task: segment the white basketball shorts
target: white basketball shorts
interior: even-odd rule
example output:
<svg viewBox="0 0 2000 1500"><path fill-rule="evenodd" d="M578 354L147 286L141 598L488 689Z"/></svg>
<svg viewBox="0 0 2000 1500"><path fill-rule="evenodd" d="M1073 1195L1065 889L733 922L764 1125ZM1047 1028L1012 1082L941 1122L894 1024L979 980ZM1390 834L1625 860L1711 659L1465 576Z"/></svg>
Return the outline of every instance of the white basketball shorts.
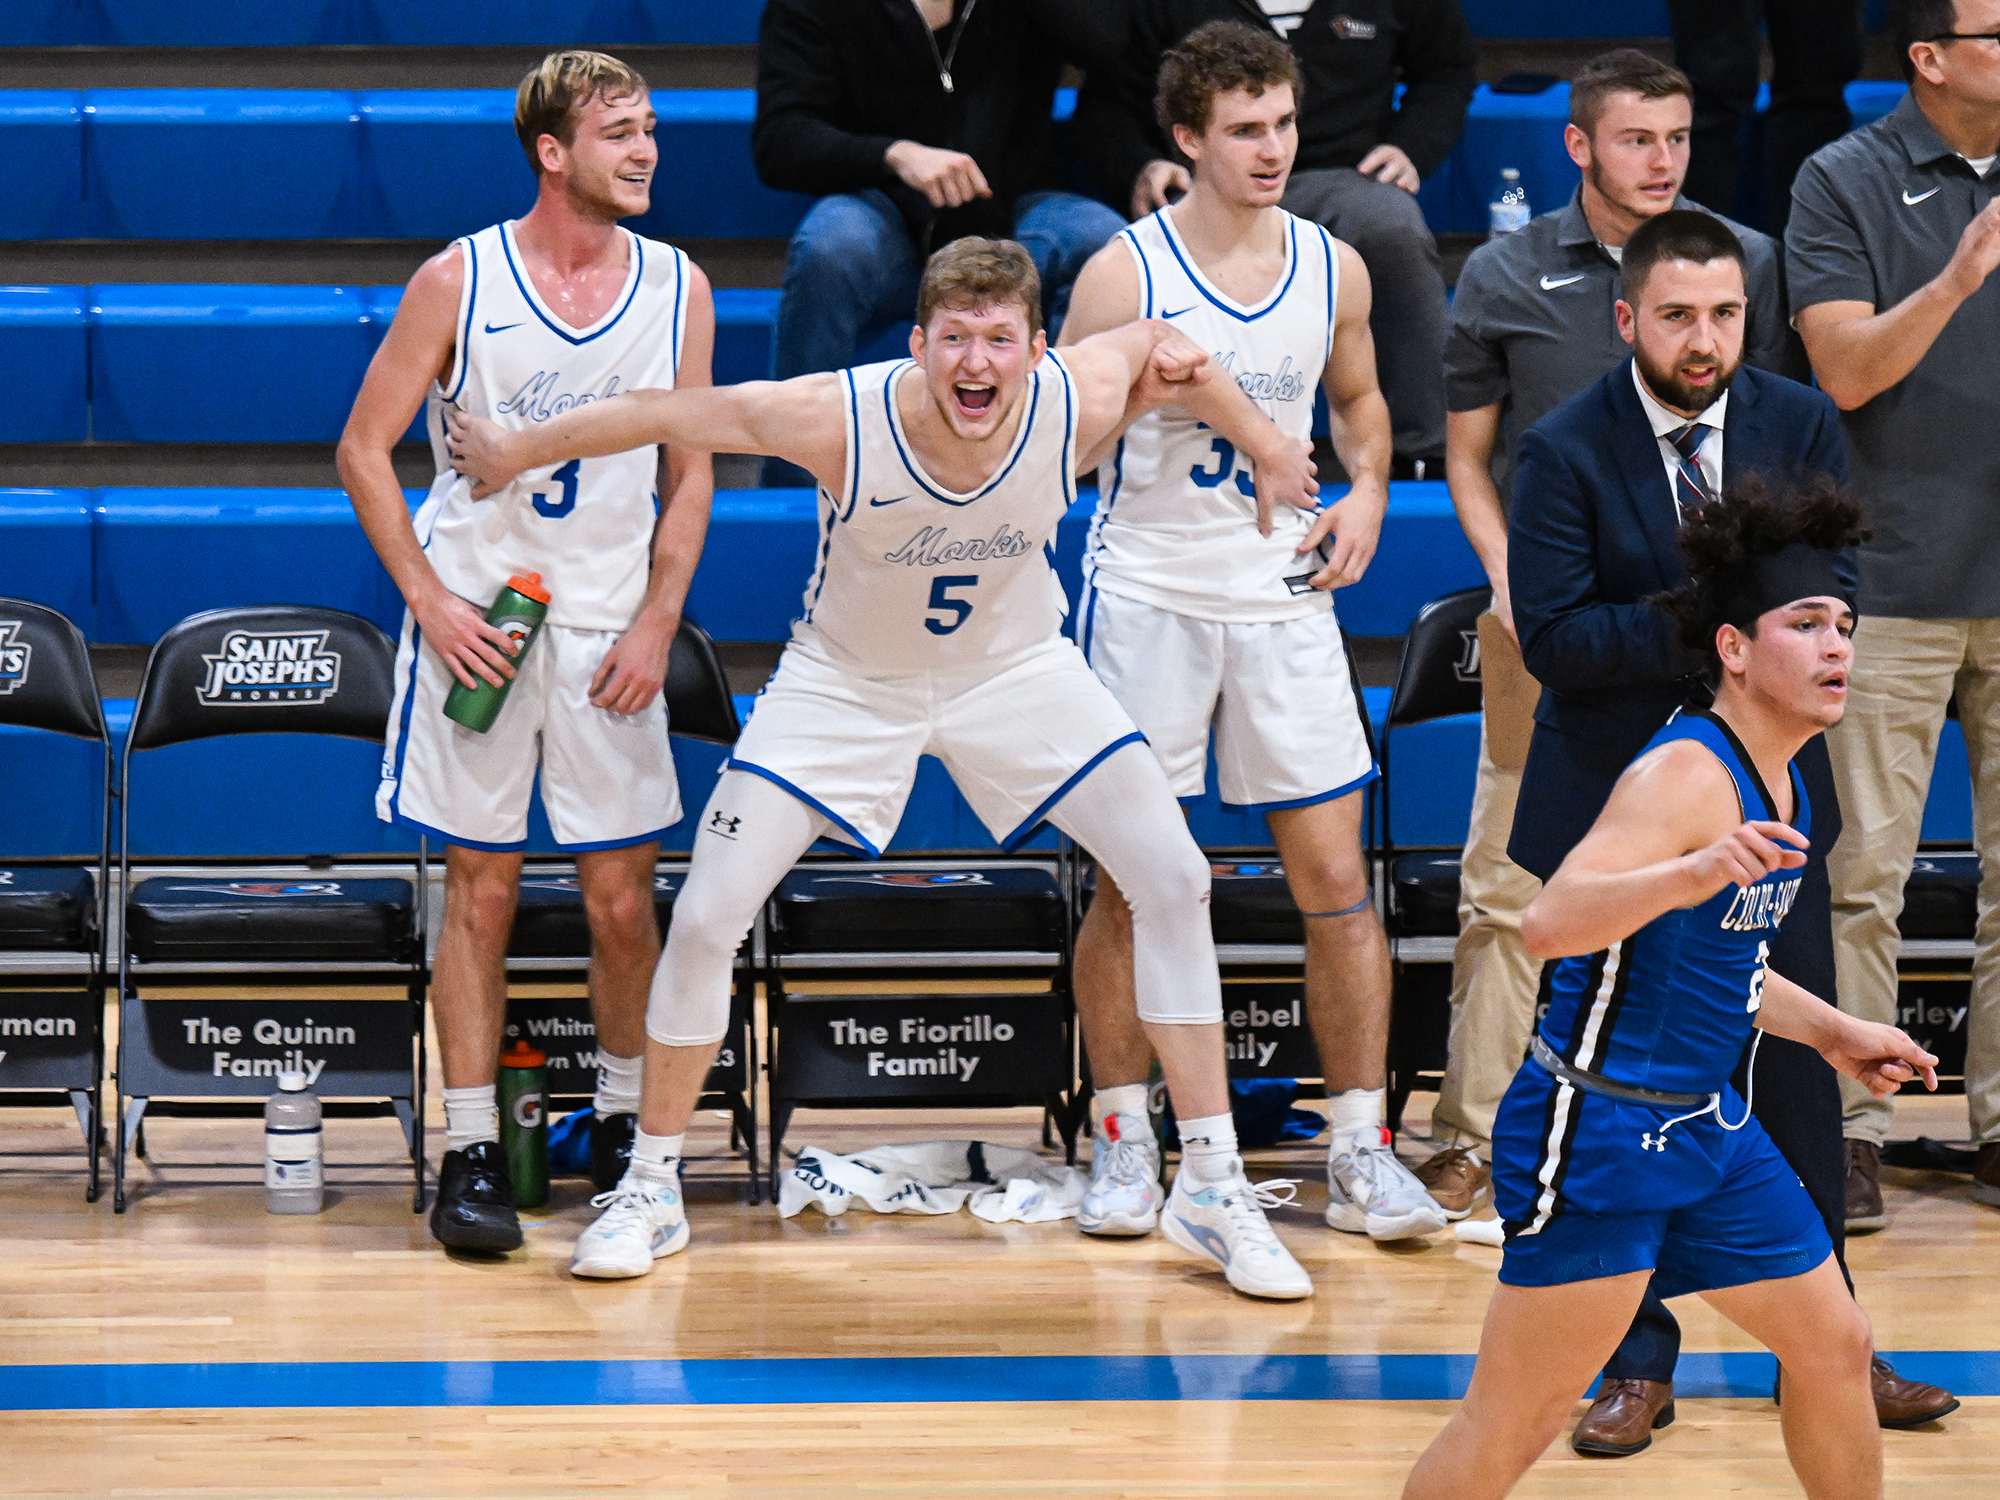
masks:
<svg viewBox="0 0 2000 1500"><path fill-rule="evenodd" d="M501 852L525 849L530 796L539 766L543 801L555 839L566 853L620 847L656 839L682 817L663 701L627 717L591 705L589 682L619 634L544 625L529 649L496 720L486 733L475 733L444 717L443 706L454 677L406 614L396 668L396 691L377 802L378 817L459 846Z"/></svg>
<svg viewBox="0 0 2000 1500"><path fill-rule="evenodd" d="M1176 796L1187 802L1203 795L1211 729L1222 802L1256 812L1280 811L1332 800L1367 785L1377 774L1334 610L1279 623L1224 623L1189 617L1090 587L1080 613L1084 649L1092 669L1133 717L1163 765Z"/></svg>
<svg viewBox="0 0 2000 1500"><path fill-rule="evenodd" d="M1113 751L1142 739L1130 717L1091 672L1074 645L1059 636L1026 651L968 672L869 677L858 674L809 642L794 638L757 703L728 764L776 783L830 820L838 838L875 857L888 847L902 816L923 753L941 760L979 819L1002 846L1012 850L1034 833L1057 802Z"/></svg>

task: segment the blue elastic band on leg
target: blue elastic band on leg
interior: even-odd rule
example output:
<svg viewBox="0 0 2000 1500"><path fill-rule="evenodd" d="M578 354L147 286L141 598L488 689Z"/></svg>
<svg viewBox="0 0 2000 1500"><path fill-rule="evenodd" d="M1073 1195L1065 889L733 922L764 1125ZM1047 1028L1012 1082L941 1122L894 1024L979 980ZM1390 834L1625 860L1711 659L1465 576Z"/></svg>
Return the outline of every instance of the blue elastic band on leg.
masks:
<svg viewBox="0 0 2000 1500"><path fill-rule="evenodd" d="M1349 907L1337 911L1325 912L1301 913L1303 918L1334 918L1356 914L1372 906L1373 899L1371 895Z"/></svg>

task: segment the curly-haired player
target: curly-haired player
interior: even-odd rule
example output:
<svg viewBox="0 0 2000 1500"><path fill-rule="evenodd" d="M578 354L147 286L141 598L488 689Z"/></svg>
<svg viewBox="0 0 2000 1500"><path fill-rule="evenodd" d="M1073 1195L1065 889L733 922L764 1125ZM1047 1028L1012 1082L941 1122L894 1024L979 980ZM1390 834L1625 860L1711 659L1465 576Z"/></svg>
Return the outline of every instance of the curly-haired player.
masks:
<svg viewBox="0 0 2000 1500"><path fill-rule="evenodd" d="M1624 1333L1650 1279L1664 1297L1696 1293L1778 1355L1785 1373L1784 1436L1793 1467L1813 1500L1880 1496L1882 1458L1871 1393L1869 1323L1846 1291L1820 1213L1727 1080L1758 1029L1804 1042L1880 1097L1919 1077L1935 1088L1934 1059L1896 1028L1856 1021L1765 967L1770 945L1797 892L1813 815L1791 757L1843 713L1855 613L1837 554L1861 538L1860 510L1828 480L1786 490L1747 485L1695 512L1680 532L1690 580L1654 602L1678 619L1688 645L1709 650L1718 679L1713 709L1679 712L1623 774L1602 815L1524 915L1523 940L1537 958L1560 958L1548 1012L1500 1109L1495 1132L1494 1197L1507 1231L1505 1256L1467 1399L1410 1474L1405 1498L1503 1496L1557 1435L1577 1398Z"/></svg>

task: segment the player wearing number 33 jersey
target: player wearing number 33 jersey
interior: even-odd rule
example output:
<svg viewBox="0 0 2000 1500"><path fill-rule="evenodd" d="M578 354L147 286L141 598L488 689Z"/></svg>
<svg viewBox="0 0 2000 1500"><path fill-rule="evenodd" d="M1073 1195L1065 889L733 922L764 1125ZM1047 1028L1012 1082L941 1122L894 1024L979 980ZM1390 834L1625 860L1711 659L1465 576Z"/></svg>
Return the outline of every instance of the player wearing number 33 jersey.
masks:
<svg viewBox="0 0 2000 1500"><path fill-rule="evenodd" d="M444 413L450 407L519 430L628 390L674 387L685 333L690 265L682 251L620 229L627 271L607 310L589 326L573 327L546 305L527 274L512 224L499 224L459 240L464 282L453 362L430 392L426 413L438 473L413 525L439 581L483 612L511 575L539 573L550 595L549 614L494 726L482 735L460 728L441 713L452 675L435 653L422 651L414 617L405 623L398 667L398 692L377 800L380 816L464 846L505 850L525 847L529 797L539 764L544 801L557 842L570 851L651 841L681 817L664 712L657 701L629 716L592 705L589 688L605 653L634 620L648 587L658 493L659 449L654 445L529 471L491 497L476 500L446 452Z"/></svg>

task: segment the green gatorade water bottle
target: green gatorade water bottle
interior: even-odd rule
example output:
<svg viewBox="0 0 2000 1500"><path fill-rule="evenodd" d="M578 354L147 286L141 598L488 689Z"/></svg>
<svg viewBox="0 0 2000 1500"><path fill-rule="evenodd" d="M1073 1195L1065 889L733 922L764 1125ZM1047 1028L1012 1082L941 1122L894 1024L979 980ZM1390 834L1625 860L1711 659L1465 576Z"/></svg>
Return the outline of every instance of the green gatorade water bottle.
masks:
<svg viewBox="0 0 2000 1500"><path fill-rule="evenodd" d="M487 621L503 630L518 648L512 662L517 674L547 614L550 597L538 572L509 578L486 615ZM476 677L477 686L469 689L454 680L443 709L445 716L470 730L484 733L494 724L514 679L504 679L498 687Z"/></svg>
<svg viewBox="0 0 2000 1500"><path fill-rule="evenodd" d="M508 1162L517 1208L541 1207L548 1201L549 1183L546 1106L546 1057L522 1038L502 1055L499 1079L500 1141Z"/></svg>

